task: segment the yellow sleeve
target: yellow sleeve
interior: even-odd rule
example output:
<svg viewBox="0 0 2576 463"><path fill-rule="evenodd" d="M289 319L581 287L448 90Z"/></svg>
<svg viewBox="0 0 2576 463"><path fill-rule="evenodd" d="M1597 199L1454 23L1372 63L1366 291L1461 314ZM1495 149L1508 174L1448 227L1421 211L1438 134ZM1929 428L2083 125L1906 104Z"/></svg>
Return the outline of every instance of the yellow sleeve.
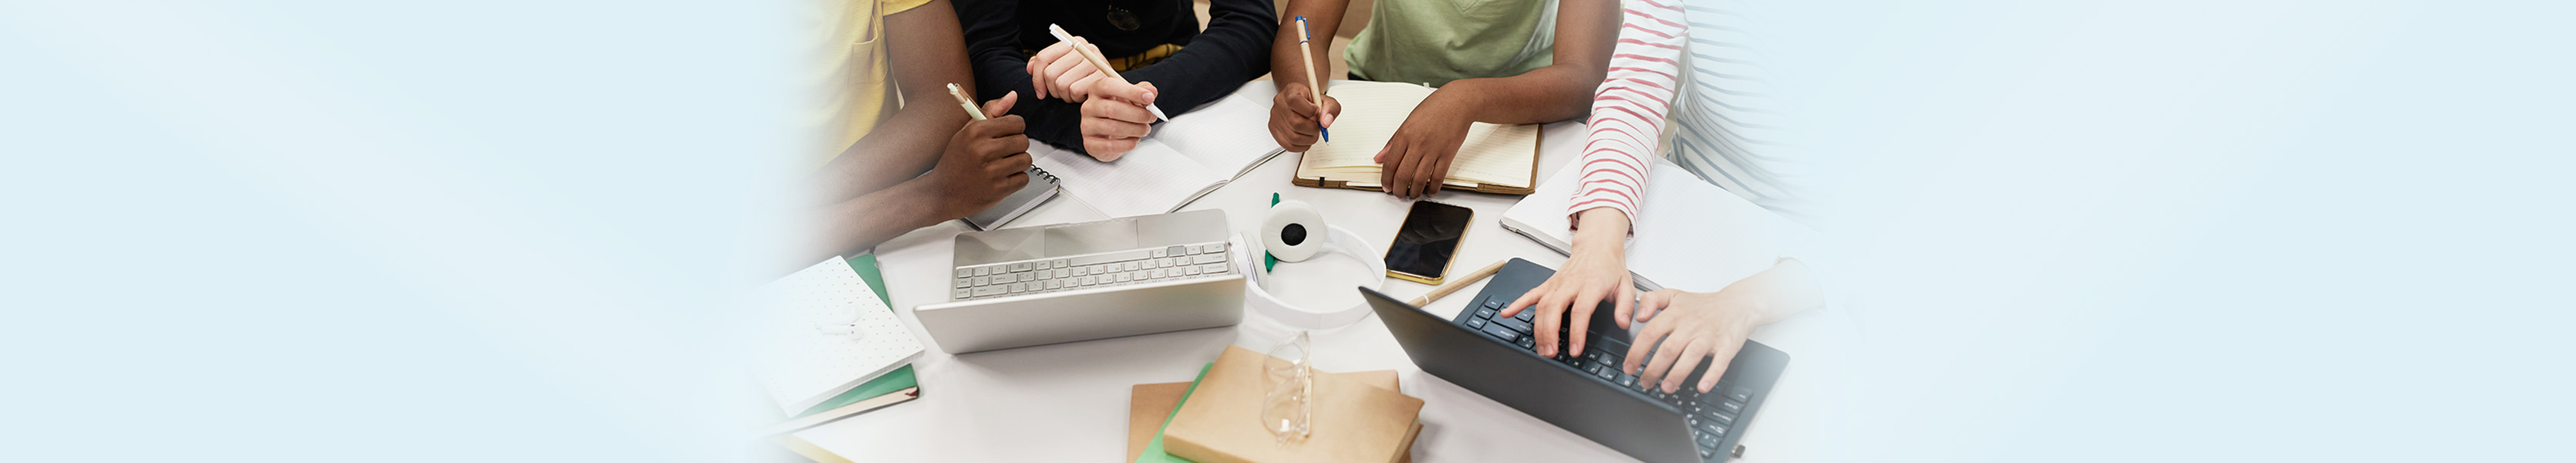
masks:
<svg viewBox="0 0 2576 463"><path fill-rule="evenodd" d="M882 0L882 14L886 15L890 15L903 12L924 5L932 0Z"/></svg>

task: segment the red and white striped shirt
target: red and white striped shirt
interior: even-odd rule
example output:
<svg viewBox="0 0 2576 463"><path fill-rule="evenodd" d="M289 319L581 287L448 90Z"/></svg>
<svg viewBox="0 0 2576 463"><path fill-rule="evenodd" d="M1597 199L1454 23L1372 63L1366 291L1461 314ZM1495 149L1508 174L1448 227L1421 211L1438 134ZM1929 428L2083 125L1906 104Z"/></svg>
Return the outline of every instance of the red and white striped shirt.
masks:
<svg viewBox="0 0 2576 463"><path fill-rule="evenodd" d="M1581 181L1569 203L1569 222L1579 227L1579 212L1606 206L1627 215L1633 224L1642 201L1647 175L1677 89L1682 69L1680 60L1689 29L1679 0L1624 0L1624 19L1605 79L1596 90L1587 128L1588 134L1581 159Z"/></svg>

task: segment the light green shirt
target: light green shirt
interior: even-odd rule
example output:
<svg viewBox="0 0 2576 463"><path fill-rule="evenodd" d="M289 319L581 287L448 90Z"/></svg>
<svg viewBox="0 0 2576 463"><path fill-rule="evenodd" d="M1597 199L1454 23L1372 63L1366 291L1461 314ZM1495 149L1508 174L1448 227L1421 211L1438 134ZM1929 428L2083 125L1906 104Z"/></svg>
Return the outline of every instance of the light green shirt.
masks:
<svg viewBox="0 0 2576 463"><path fill-rule="evenodd" d="M1363 80L1428 84L1437 87L1458 79L1514 76L1551 64L1556 5L1553 0L1378 0L1369 23L1346 49L1346 59L1353 76Z"/></svg>

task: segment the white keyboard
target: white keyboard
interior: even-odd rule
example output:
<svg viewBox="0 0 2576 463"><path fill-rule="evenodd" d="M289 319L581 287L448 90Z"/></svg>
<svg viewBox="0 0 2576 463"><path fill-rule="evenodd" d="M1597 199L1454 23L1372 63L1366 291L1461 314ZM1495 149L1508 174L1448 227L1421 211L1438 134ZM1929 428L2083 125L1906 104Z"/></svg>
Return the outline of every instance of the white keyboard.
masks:
<svg viewBox="0 0 2576 463"><path fill-rule="evenodd" d="M951 301L991 298L1088 288L1127 285L1228 274L1233 271L1225 241L1204 244L1133 250L983 265L955 267Z"/></svg>

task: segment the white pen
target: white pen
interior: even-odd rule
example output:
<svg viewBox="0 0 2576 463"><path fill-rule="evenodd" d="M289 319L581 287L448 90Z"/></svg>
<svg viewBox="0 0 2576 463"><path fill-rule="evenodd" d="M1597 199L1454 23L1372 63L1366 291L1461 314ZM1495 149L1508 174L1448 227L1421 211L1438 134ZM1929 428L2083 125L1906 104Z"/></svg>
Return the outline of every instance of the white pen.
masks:
<svg viewBox="0 0 2576 463"><path fill-rule="evenodd" d="M954 83L945 84L949 92L958 102L965 111L969 114L972 119L978 121L987 120L987 116L983 115L981 110L974 105L971 99L964 95L960 86Z"/></svg>
<svg viewBox="0 0 2576 463"><path fill-rule="evenodd" d="M1074 37L1055 24L1050 24L1049 29L1050 33L1065 43L1099 71L1111 78L1132 84L1109 65L1105 58L1080 45ZM1160 120L1169 120L1168 116L1153 105L1149 104L1145 107Z"/></svg>

